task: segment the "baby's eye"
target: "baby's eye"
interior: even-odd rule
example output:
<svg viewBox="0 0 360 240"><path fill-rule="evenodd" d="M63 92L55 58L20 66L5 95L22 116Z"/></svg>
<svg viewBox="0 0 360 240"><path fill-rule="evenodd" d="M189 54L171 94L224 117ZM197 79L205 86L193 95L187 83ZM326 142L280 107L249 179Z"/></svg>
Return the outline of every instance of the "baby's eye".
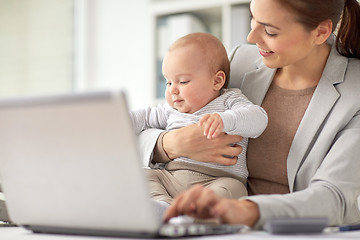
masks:
<svg viewBox="0 0 360 240"><path fill-rule="evenodd" d="M167 82L166 85L171 86L173 84L171 82Z"/></svg>
<svg viewBox="0 0 360 240"><path fill-rule="evenodd" d="M180 84L186 84L190 82L190 80L185 80L187 81L180 81Z"/></svg>

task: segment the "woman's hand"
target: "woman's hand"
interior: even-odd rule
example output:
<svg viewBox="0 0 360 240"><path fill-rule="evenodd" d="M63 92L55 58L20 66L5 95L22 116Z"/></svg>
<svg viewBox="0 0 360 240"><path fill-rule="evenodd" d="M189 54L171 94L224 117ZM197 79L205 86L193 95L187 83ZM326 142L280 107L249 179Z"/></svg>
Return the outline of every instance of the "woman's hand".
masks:
<svg viewBox="0 0 360 240"><path fill-rule="evenodd" d="M220 135L215 138L209 139L204 135L204 128L199 126L197 123L189 126L168 132L163 136L163 147L168 156L172 159L182 156L187 157L200 162L211 162L226 165L234 165L237 161L237 156L241 153L242 149L241 146L234 144L242 140L242 136L232 135L228 135L224 133L220 133Z"/></svg>
<svg viewBox="0 0 360 240"><path fill-rule="evenodd" d="M218 197L213 191L200 185L195 185L187 191L177 196L174 200L172 204L165 213L164 218L165 221L169 221L170 218L182 215L187 215L201 219L214 218L219 220L223 223L234 224L243 224L251 227L255 225L259 218L260 214L257 204L248 200L237 200Z"/></svg>

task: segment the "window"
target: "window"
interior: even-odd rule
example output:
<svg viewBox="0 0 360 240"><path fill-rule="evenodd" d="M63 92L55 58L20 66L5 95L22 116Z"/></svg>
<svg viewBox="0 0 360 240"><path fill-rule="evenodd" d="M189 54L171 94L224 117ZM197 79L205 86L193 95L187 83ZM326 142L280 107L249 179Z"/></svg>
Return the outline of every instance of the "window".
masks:
<svg viewBox="0 0 360 240"><path fill-rule="evenodd" d="M0 97L40 94L48 94L72 91L74 82L74 0L0 0Z"/></svg>

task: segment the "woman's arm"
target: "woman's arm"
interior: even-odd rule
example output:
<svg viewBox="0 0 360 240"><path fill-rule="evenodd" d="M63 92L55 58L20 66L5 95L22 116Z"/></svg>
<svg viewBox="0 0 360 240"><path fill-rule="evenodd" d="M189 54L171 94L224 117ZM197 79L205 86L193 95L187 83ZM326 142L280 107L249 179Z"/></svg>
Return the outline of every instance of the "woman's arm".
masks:
<svg viewBox="0 0 360 240"><path fill-rule="evenodd" d="M199 186L194 187L190 190L178 196L171 207L170 206L164 217L166 221L175 216L186 214L199 218L219 218L222 222L235 224L236 223L244 224L257 228L261 228L267 219L278 217L328 217L330 225L336 225L360 223L360 213L357 199L360 193L360 162L358 158L360 155L360 111L342 131L338 133L337 138L316 172L314 176L309 176L297 181L309 181L308 186L303 189L296 189L297 191L292 193L281 195L260 195L247 197L241 200L232 200L215 197L213 193L209 190Z"/></svg>
<svg viewBox="0 0 360 240"><path fill-rule="evenodd" d="M188 157L195 160L203 162L212 162L225 165L234 165L237 160L237 156L241 153L242 149L240 145L233 144L242 140L242 136L228 135L222 132L219 137L210 140L206 138L203 133L203 128L196 124L185 127L168 132L156 129L149 129L142 132L138 136L140 147L141 155L144 165L152 167L158 163L165 163L175 158L182 156ZM233 158L223 156L234 156Z"/></svg>
<svg viewBox="0 0 360 240"><path fill-rule="evenodd" d="M171 160L179 156L187 157L202 162L211 162L226 165L233 165L237 162L237 157L241 152L242 150L241 146L234 144L242 140L242 136L232 135L228 135L222 132L217 138L209 139L204 135L204 129L196 124L194 124L189 126L168 132L164 135L163 142L163 146L164 150ZM232 157L224 157L226 156L234 156Z"/></svg>

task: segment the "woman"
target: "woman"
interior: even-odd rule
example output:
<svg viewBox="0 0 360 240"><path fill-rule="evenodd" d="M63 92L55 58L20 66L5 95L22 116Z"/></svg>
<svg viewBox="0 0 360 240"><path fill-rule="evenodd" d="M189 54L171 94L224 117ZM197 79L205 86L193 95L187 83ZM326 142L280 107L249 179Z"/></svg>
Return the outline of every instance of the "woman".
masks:
<svg viewBox="0 0 360 240"><path fill-rule="evenodd" d="M230 87L239 87L251 101L262 106L268 112L269 124L263 135L256 139L250 139L247 154L247 161L249 170L248 189L251 196L238 200L219 198L211 190L198 186L194 187L176 198L165 214L165 219L184 214L199 218L217 218L226 223L239 223L257 228L262 226L267 219L275 217L328 217L330 225L360 223L360 214L357 201L360 191L360 96L360 8L357 0L332 0L324 1L302 0L251 0L250 9L253 17L251 25L252 29L248 36L248 41L258 46L243 46L234 50L230 57L231 64ZM227 146L240 139L235 136L225 136L212 140L206 140L198 126L192 126L161 134L155 149L153 161L168 161L178 156L186 156L199 161L215 162L230 165L235 163L235 158L223 158L223 154L236 156L241 149L237 146ZM149 156L159 132L154 129L141 135L147 149L144 156ZM342 20L335 39L333 33L341 16Z"/></svg>

